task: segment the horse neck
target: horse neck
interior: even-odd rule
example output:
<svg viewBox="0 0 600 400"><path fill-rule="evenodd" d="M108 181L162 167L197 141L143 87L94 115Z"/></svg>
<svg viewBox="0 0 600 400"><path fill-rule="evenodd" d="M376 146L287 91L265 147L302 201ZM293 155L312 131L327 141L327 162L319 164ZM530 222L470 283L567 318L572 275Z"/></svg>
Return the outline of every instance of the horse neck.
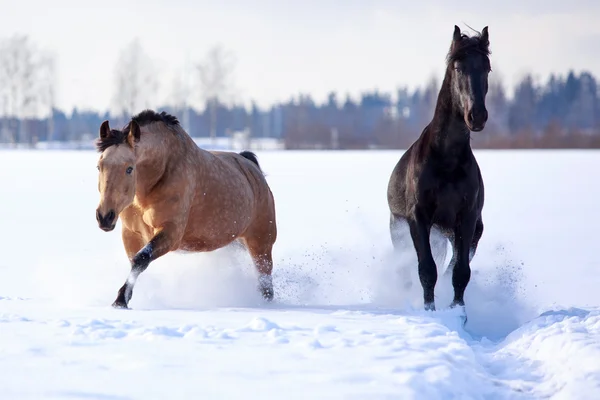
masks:
<svg viewBox="0 0 600 400"><path fill-rule="evenodd" d="M470 131L464 121L463 111L452 94L452 75L450 69L448 68L439 93L433 118L429 126L430 134L433 136L430 141L431 145L438 153L450 155L454 155L462 153L470 149Z"/></svg>
<svg viewBox="0 0 600 400"><path fill-rule="evenodd" d="M167 171L172 169L168 167L174 163L181 161L185 155L186 147L174 135L170 136L149 133L142 136L142 140L138 144L136 151L136 167L137 171L136 186L136 197L143 200L154 189L164 176Z"/></svg>

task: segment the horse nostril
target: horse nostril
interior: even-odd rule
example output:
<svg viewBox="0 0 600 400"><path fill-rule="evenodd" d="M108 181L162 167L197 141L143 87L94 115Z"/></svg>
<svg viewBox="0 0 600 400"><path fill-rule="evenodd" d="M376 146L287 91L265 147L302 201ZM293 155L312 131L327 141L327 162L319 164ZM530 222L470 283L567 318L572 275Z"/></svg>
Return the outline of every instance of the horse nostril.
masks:
<svg viewBox="0 0 600 400"><path fill-rule="evenodd" d="M96 212L96 216L97 220L101 226L107 227L112 225L116 217L114 210L110 210L106 215L102 216L102 214L98 211Z"/></svg>
<svg viewBox="0 0 600 400"><path fill-rule="evenodd" d="M468 117L468 121L471 123L473 123L474 119L474 113L472 109L470 112L469 110Z"/></svg>

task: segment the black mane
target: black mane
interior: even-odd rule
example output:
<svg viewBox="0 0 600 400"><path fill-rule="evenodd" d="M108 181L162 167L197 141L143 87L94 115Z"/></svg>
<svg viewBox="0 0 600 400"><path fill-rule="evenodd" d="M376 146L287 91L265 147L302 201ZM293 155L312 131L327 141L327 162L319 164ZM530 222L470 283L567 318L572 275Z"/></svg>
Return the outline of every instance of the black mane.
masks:
<svg viewBox="0 0 600 400"><path fill-rule="evenodd" d="M135 121L140 127L156 122L163 122L168 127L175 127L179 126L179 121L176 117L163 111L158 113L153 110L147 109L132 117L130 122L125 125L122 130L111 129L111 133L108 137L100 138L95 142L97 151L101 153L111 146L126 143L128 134L129 134L131 121Z"/></svg>
<svg viewBox="0 0 600 400"><path fill-rule="evenodd" d="M153 122L162 122L169 126L178 126L179 124L178 118L174 116L163 111L159 113L152 110L147 109L132 117L132 121L137 122L140 127L149 124Z"/></svg>
<svg viewBox="0 0 600 400"><path fill-rule="evenodd" d="M453 42L450 50L447 56L447 62L449 65L454 62L474 53L479 53L483 55L487 58L491 53L489 46L489 41L484 42L481 37L481 33L477 33L476 35L470 37L463 33L461 36L461 40L457 42Z"/></svg>
<svg viewBox="0 0 600 400"><path fill-rule="evenodd" d="M97 151L100 153L102 153L108 148L114 145L122 144L126 142L127 134L120 130L111 129L111 132L109 136L102 138L98 138L95 143Z"/></svg>
<svg viewBox="0 0 600 400"><path fill-rule="evenodd" d="M140 127L156 122L162 122L168 127L174 127L179 126L179 121L176 117L163 111L159 113L152 110L147 109L132 117L130 122L123 128L123 132L127 135L129 133L131 121L135 121Z"/></svg>

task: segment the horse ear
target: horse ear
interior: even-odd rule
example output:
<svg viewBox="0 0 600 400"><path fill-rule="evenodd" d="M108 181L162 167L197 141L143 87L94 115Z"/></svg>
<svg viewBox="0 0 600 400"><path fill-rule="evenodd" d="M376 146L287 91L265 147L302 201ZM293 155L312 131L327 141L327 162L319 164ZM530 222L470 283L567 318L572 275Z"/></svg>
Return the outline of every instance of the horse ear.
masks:
<svg viewBox="0 0 600 400"><path fill-rule="evenodd" d="M457 42L461 40L461 32L460 28L456 25L455 24L453 36L453 41Z"/></svg>
<svg viewBox="0 0 600 400"><path fill-rule="evenodd" d="M101 125L99 133L100 139L104 139L110 136L111 132L108 119L107 121L106 119Z"/></svg>
<svg viewBox="0 0 600 400"><path fill-rule="evenodd" d="M132 120L130 124L130 129L127 140L132 147L140 140L141 134L140 128L137 122L136 122Z"/></svg>
<svg viewBox="0 0 600 400"><path fill-rule="evenodd" d="M483 28L481 36L481 42L485 44L486 48L489 44L489 37L488 28L487 26Z"/></svg>

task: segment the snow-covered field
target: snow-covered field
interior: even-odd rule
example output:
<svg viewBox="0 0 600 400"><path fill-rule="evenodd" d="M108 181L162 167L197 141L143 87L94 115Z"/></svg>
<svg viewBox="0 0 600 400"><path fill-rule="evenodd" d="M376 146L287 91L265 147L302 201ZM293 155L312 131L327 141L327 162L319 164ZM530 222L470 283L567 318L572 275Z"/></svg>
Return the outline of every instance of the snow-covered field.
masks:
<svg viewBox="0 0 600 400"><path fill-rule="evenodd" d="M0 399L346 399L600 399L600 267L597 262L600 153L592 151L477 152L486 185L485 231L472 265L474 273L466 294L468 324L463 328L457 315L446 309L452 296L451 281L440 278L436 287L438 312L422 312L422 295L415 264L411 271L416 283L407 293L403 288L398 259L391 254L386 197L388 176L402 152L258 152L259 158L276 198L279 234L274 253L276 302L266 306L259 298L249 257L233 247L208 254L170 254L152 264L138 281L129 310L116 310L109 307L130 269L117 230L107 234L98 229L94 216L98 200L94 152L2 151L0 161Z"/></svg>

